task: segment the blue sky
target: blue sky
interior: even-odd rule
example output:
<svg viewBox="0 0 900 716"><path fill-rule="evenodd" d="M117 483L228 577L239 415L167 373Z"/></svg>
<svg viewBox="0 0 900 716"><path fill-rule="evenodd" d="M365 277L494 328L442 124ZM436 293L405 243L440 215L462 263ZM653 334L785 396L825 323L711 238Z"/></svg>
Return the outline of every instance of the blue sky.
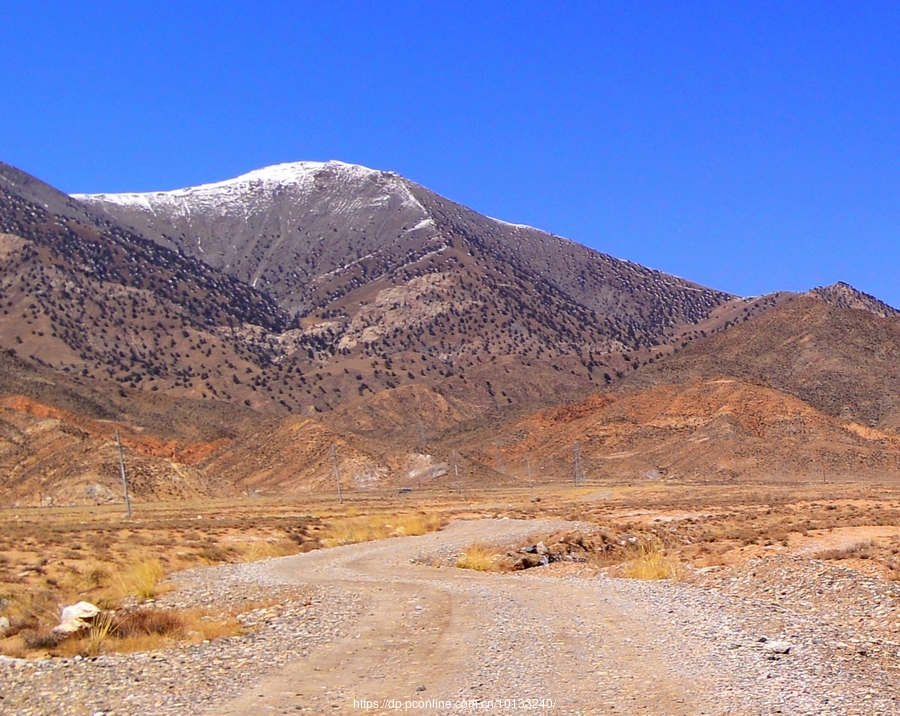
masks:
<svg viewBox="0 0 900 716"><path fill-rule="evenodd" d="M900 307L900 8L896 3L837 2L340 2L0 2L0 89L0 158L70 192L168 189L227 178L264 165L304 159L336 159L394 171L488 215L549 230L606 252L745 296L781 289L799 290L843 280Z"/></svg>

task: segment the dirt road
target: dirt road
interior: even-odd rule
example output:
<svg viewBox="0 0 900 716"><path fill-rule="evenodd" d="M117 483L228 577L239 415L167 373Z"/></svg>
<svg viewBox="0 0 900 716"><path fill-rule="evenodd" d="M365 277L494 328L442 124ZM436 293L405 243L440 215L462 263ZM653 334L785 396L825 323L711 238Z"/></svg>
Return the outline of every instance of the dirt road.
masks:
<svg viewBox="0 0 900 716"><path fill-rule="evenodd" d="M520 537L550 526L502 520L457 523L441 533L355 545L273 561L268 568L269 578L278 583L344 585L365 595L365 612L350 637L327 645L249 688L237 698L214 711L220 715L314 712L346 714L426 713L697 714L714 712L699 694L708 693L695 674L688 675L678 668L678 654L671 643L658 637L671 626L655 623L643 608L597 580L537 579L521 575L491 575L465 570L424 566L416 561L439 558L472 543Z"/></svg>
<svg viewBox="0 0 900 716"><path fill-rule="evenodd" d="M548 714L570 716L581 714L868 716L900 714L900 592L893 584L803 557L770 557L701 578L697 583L648 582L589 576L492 575L445 567L466 545L550 534L564 524L535 521L491 520L456 523L440 533L361 544L266 561L198 568L175 575L178 587L159 602L170 609L232 609L248 627L247 634L195 644L176 644L163 651L29 662L0 659L0 712L25 716L182 716L186 714Z"/></svg>

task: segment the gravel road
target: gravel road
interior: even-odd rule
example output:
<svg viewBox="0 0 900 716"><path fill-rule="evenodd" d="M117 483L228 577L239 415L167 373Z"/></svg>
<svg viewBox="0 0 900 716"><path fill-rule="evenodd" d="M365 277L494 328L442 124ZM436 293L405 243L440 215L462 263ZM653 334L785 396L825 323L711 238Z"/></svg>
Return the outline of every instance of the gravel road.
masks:
<svg viewBox="0 0 900 716"><path fill-rule="evenodd" d="M876 649L860 645L859 634L835 619L817 620L811 610L688 584L573 576L493 575L421 564L445 562L471 543L512 541L564 527L563 523L486 520L456 523L440 533L349 546L256 563L193 570L179 576L180 587L169 599L180 605L241 605L265 600L265 606L248 611L244 618L255 629L247 636L149 654L26 664L6 662L0 668L4 683L0 711L12 714L377 714L398 713L459 714L670 714L674 716L706 714L900 714L899 648L881 641Z"/></svg>

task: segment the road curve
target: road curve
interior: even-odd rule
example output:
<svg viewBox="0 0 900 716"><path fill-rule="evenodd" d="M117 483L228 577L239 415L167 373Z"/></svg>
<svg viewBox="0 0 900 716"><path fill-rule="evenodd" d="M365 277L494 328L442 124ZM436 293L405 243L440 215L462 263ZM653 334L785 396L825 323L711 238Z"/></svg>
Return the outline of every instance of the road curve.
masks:
<svg viewBox="0 0 900 716"><path fill-rule="evenodd" d="M264 570L270 583L335 586L363 594L364 612L348 637L320 647L246 689L239 696L215 708L216 715L312 713L351 714L426 713L432 714L515 713L580 714L650 714L693 715L716 712L701 695L710 692L696 676L679 670L678 643L659 636L671 626L647 615L654 611L619 594L614 579L564 579L488 574L419 563L454 553L469 544L520 538L560 527L563 523L488 520L455 523L440 533L353 545L269 561Z"/></svg>

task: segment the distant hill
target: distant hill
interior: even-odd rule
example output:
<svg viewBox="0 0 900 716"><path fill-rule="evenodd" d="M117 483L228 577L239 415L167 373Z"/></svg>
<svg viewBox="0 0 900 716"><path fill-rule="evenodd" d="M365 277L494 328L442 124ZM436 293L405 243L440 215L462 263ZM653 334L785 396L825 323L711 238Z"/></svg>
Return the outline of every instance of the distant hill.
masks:
<svg viewBox="0 0 900 716"><path fill-rule="evenodd" d="M818 298L833 306L840 308L852 308L866 311L883 318L900 317L900 311L872 296L856 289L844 282L838 282L830 286L814 288L806 294L812 297Z"/></svg>
<svg viewBox="0 0 900 716"><path fill-rule="evenodd" d="M828 415L882 429L897 430L900 426L900 374L897 370L897 357L900 353L900 317L894 309L843 284L813 291L793 298L785 303L731 329L704 340L693 341L667 360L643 368L623 383L620 389L632 391L659 384L732 377L770 387L797 397Z"/></svg>
<svg viewBox="0 0 900 716"><path fill-rule="evenodd" d="M900 471L900 436L835 418L786 393L731 378L707 380L688 379L675 384L663 384L641 390L593 396L583 401L542 411L504 425L463 435L454 446L486 466L517 477L521 485L527 482L529 461L533 480L574 482L574 446L578 441L585 478L592 480L672 480L715 483L756 482L803 482L829 480L894 480Z"/></svg>

